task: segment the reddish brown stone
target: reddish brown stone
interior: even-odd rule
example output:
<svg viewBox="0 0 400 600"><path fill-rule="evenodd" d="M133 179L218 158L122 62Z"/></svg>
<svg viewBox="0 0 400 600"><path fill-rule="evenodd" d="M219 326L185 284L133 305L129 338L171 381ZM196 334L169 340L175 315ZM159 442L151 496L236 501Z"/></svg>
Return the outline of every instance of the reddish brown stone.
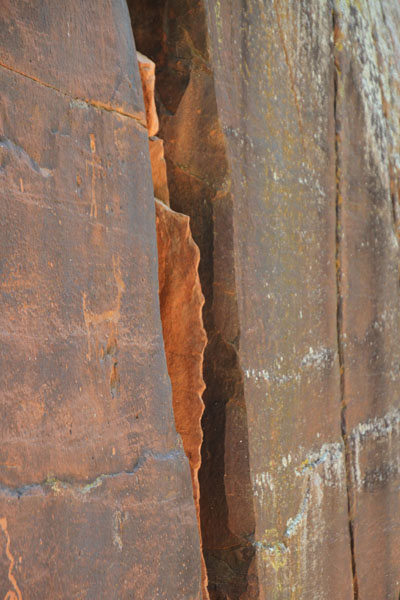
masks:
<svg viewBox="0 0 400 600"><path fill-rule="evenodd" d="M159 289L162 326L168 371L172 385L174 414L176 427L182 438L183 446L190 463L194 498L200 531L200 517L198 472L201 462L201 452L202 436L201 419L204 408L202 396L205 387L202 373L204 349L206 344L206 336L202 319L202 309L204 301L198 274L199 251L191 236L189 221L189 217L175 212L156 199L156 218L159 265ZM203 600L208 599L207 586L207 573L202 559L203 587Z"/></svg>
<svg viewBox="0 0 400 600"><path fill-rule="evenodd" d="M202 312L204 301L198 271L200 257L198 248L192 238L189 221L189 217L175 212L164 205L169 204L169 198L163 140L156 137L149 137L150 158L155 197L159 271L159 292L161 317L168 372L172 383L174 417L177 431L181 435L184 449L190 465L194 500L196 508L200 539L201 539L200 508L200 493L198 475L201 462L201 447L203 438L201 420L204 408L202 396L205 386L202 373L204 349L207 339L203 325ZM154 63L138 53L146 112L148 116L148 127L150 136L152 124L151 119L157 118L154 94ZM202 600L208 600L207 583L207 574L203 555L201 555L202 581Z"/></svg>
<svg viewBox="0 0 400 600"><path fill-rule="evenodd" d="M0 64L5 68L14 71L48 87L53 88L75 99L81 99L92 105L106 108L131 116L144 124L145 118L139 72L133 58L132 33L129 16L125 3L120 0L111 3L106 0L85 2L84 10L81 2L72 0L56 4L51 0L42 0L38 2L29 2L10 0L1 0L1 31Z"/></svg>
<svg viewBox="0 0 400 600"><path fill-rule="evenodd" d="M18 1L1 5L2 44L0 73L2 94L0 144L1 281L0 464L0 596L14 599L71 598L199 599L201 594L201 557L189 466L174 425L170 384L167 373L159 310L155 221L147 131L137 115L144 114L138 69L132 36L126 35L128 16L124 2L30 3Z"/></svg>
<svg viewBox="0 0 400 600"><path fill-rule="evenodd" d="M147 127L148 128L149 136L155 136L157 133L159 128L159 124L154 95L155 87L155 63L139 52L137 52L137 56L143 92L145 106Z"/></svg>
<svg viewBox="0 0 400 600"><path fill-rule="evenodd" d="M209 60L204 3L175 0L168 3L168 13L164 2L148 3L142 0L131 0L129 4L137 47L155 60L157 67L156 86L160 109L160 135L164 141L171 206L175 210L189 215L193 237L200 250L199 274L206 299L203 316L209 342L205 353L204 376L207 386L203 396L206 408L202 423L205 435L202 450L202 464L199 475L201 488L200 504L204 554L208 569L210 597L215 598L238 598L248 586L247 574L254 551L250 540L254 532L254 510L248 460L246 410L243 401L242 375L238 360L237 347L239 336L233 255L232 203L224 143L218 116L213 76Z"/></svg>
<svg viewBox="0 0 400 600"><path fill-rule="evenodd" d="M335 27L337 156L338 176L338 272L340 300L340 334L342 345L343 389L343 413L348 465L348 487L353 553L354 586L360 600L398 598L400 575L400 554L398 548L400 532L400 344L399 264L398 211L400 128L398 117L400 102L400 49L398 43L400 28L400 7L398 3L385 1L380 3L365 0L352 6L336 2Z"/></svg>
<svg viewBox="0 0 400 600"><path fill-rule="evenodd" d="M167 205L169 205L169 192L167 178L166 162L164 156L164 144L163 140L157 137L153 137L149 139L150 162L151 162L152 173L154 192L155 197L162 201Z"/></svg>

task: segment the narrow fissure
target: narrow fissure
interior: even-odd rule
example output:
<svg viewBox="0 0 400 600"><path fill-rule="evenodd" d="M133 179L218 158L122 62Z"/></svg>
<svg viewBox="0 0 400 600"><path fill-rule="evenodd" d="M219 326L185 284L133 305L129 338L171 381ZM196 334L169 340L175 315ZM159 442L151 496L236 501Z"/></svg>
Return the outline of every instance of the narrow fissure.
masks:
<svg viewBox="0 0 400 600"><path fill-rule="evenodd" d="M226 179L228 171L224 138L219 124L213 77L209 62L206 17L203 3L199 2L192 6L178 0L128 0L135 42L138 50L156 64L155 97L160 128L159 138L150 136L150 149L155 197L170 203L171 210L190 217L191 234L200 251L198 269L204 301L202 316L207 338L202 375L206 386L203 396L205 409L202 420L201 465L197 484L192 475L195 502L199 497L198 515L200 519L203 550L207 571L203 573L203 600L238 600L252 585L250 571L255 556L253 507L248 463L246 409L243 397L243 378L238 359L238 343L239 335L236 300L231 291L234 287L231 249L233 230L231 220L231 200ZM157 227L160 267L160 299L167 364L173 353L168 351L168 339L174 339L167 325L175 317L164 307L168 304L178 305L176 281L175 290L167 289L162 281L163 264L168 258L163 248L175 245L172 239L162 241L166 230L159 227L168 210L157 203ZM186 427L199 416L186 413ZM177 270L183 261L176 254L175 263ZM173 399L175 417L177 423L177 405ZM165 198L161 197L160 187L164 190ZM161 168L157 170L155 156ZM176 310L175 321L180 319ZM181 298L183 309L186 300ZM170 299L165 301L165 292ZM176 231L167 235L177 235Z"/></svg>
<svg viewBox="0 0 400 600"><path fill-rule="evenodd" d="M348 520L353 588L353 600L359 600L355 553L354 524L354 505L352 483L351 445L347 431L346 410L347 412L345 379L346 373L345 368L343 318L343 303L342 224L343 197L341 191L340 124L338 114L339 80L340 76L340 66L337 54L339 26L335 9L332 13L333 34L334 44L333 48L334 54L334 103L333 107L334 117L335 149L336 193L336 254L335 258L336 266L336 285L337 307L336 317L338 354L340 378L341 426L341 435L344 447Z"/></svg>
<svg viewBox="0 0 400 600"><path fill-rule="evenodd" d="M155 136L160 128L155 99L155 63L150 59L138 51L137 58L143 91L149 140L149 147L154 193L158 257L159 301L164 345L167 367L172 389L172 402L176 429L181 437L184 451L189 462L194 502L201 546L200 506L199 502L200 496L198 473L201 462L201 448L203 436L201 425L201 419L204 409L202 394L205 388L202 371L204 351L207 339L203 325L202 312L204 301L198 271L200 257L198 248L192 238L189 219L186 215L176 212L169 207L169 194L164 153L163 140ZM208 600L207 587L207 575L203 555L201 556L202 595L204 600Z"/></svg>

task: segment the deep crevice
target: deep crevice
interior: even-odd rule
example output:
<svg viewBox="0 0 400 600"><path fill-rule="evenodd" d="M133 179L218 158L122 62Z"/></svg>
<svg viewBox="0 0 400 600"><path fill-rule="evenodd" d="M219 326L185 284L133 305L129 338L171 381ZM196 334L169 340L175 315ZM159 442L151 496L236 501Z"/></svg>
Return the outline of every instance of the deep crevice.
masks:
<svg viewBox="0 0 400 600"><path fill-rule="evenodd" d="M208 34L204 3L200 1L178 0L127 0L137 49L156 63L156 100L160 123L160 136L164 141L171 209L189 215L193 238L200 250L199 274L205 301L203 316L208 342L205 352L203 373L206 389L203 395L205 410L202 421L203 435L202 462L199 474L200 488L200 513L204 555L206 560L211 600L238 600L249 585L249 568L254 557L254 515L245 503L252 500L246 445L247 425L243 391L243 377L238 359L238 322L236 300L232 299L227 307L223 289L231 289L233 275L232 249L231 199L225 186L228 170L224 140L219 121L215 95L213 75L208 60ZM222 309L229 316L227 328L218 327ZM239 472L232 475L234 461L240 464ZM232 486L236 490L232 501ZM235 440L238 430L242 436Z"/></svg>
<svg viewBox="0 0 400 600"><path fill-rule="evenodd" d="M359 600L355 550L354 519L354 497L352 471L351 444L347 430L346 412L347 412L345 371L344 341L343 318L343 291L342 236L342 214L343 198L341 190L340 126L340 121L338 115L338 105L340 70L339 58L337 54L339 27L337 13L333 9L332 14L332 21L334 45L333 47L334 63L333 75L334 95L333 105L335 144L335 164L336 186L335 206L336 214L336 253L335 257L336 271L336 294L337 300L336 311L337 342L340 379L340 400L341 408L340 417L341 435L344 448L348 521L353 589L353 600Z"/></svg>

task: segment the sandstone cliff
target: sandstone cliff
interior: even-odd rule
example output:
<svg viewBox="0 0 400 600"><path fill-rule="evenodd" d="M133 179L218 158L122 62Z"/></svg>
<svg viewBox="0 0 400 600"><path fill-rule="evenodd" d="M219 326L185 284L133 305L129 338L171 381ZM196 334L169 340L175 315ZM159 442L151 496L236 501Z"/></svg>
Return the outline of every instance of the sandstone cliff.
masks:
<svg viewBox="0 0 400 600"><path fill-rule="evenodd" d="M400 592L400 462L400 303L399 268L400 6L396 0L100 0L52 2L48 0L6 0L0 4L0 209L1 213L0 530L0 597L6 600L67 599L264 600L397 600Z"/></svg>

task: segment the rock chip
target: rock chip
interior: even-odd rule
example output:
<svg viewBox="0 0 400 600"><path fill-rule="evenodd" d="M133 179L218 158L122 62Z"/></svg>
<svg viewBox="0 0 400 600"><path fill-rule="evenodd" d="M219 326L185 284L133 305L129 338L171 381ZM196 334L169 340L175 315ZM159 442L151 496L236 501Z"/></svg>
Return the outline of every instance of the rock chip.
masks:
<svg viewBox="0 0 400 600"><path fill-rule="evenodd" d="M154 96L155 86L155 63L151 60L139 52L137 52L137 57L142 85L145 106L147 126L149 134L149 136L154 136L157 134L159 127L159 123Z"/></svg>
<svg viewBox="0 0 400 600"><path fill-rule="evenodd" d="M154 196L169 206L169 193L167 177L166 162L164 156L164 144L163 140L157 137L151 137L149 140L150 162L151 162L152 173L154 192Z"/></svg>

